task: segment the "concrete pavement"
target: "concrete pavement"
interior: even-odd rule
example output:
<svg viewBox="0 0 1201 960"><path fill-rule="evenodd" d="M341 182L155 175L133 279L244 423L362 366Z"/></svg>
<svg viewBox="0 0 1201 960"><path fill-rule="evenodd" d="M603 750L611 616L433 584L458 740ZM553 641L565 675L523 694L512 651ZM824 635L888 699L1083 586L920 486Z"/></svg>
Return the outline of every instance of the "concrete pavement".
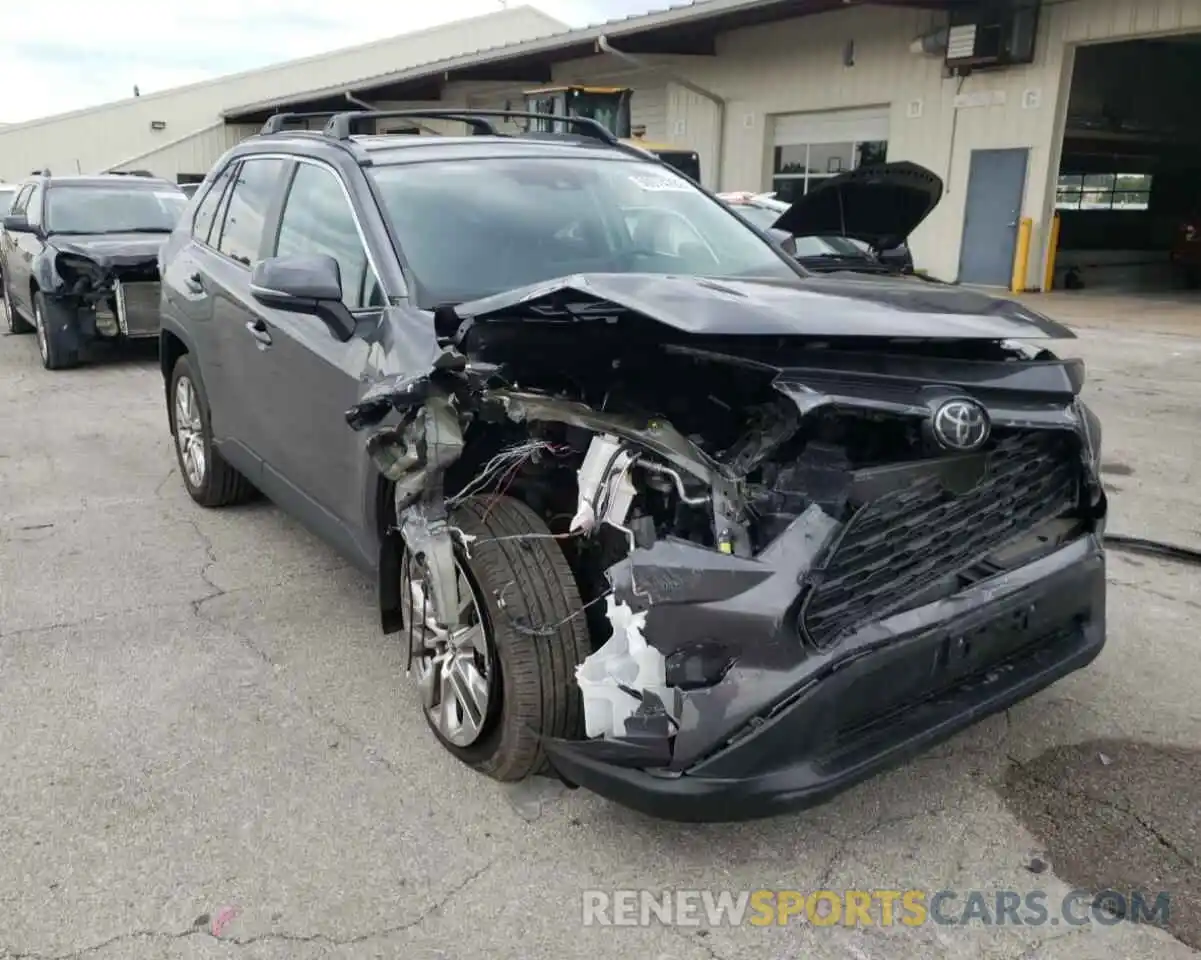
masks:
<svg viewBox="0 0 1201 960"><path fill-rule="evenodd" d="M1116 553L1111 560L1110 645L1094 666L912 763L805 814L749 824L690 827L656 822L546 781L504 789L452 761L429 737L405 676L400 645L377 632L371 584L270 504L216 512L194 507L175 472L157 366L146 353L57 374L41 370L32 336L0 340L0 957L138 960L145 958L552 958L643 957L659 960L1047 958L1186 958L1200 949L1201 716L1196 625L1201 585L1195 569ZM624 888L828 888L1046 891L1052 906L1072 887L1171 890L1170 932L1135 924L880 927L602 928L581 925L582 890ZM1091 362L1088 394L1104 420L1113 530L1201 545L1198 484L1201 339L1091 328L1066 348Z"/></svg>

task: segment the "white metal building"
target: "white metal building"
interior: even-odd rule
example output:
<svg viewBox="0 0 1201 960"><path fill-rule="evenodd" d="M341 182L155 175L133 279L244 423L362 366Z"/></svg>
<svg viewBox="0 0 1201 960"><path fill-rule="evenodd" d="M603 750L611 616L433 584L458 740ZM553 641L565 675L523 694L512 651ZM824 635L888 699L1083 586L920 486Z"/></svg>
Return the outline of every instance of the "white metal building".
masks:
<svg viewBox="0 0 1201 960"><path fill-rule="evenodd" d="M914 160L939 172L946 184L945 200L910 240L918 266L943 279L1002 286L1012 278L1022 217L1032 221L1025 287L1041 288L1056 211L1065 241L1060 263L1078 263L1100 285L1121 264L1166 266L1173 218L1193 202L1182 183L1201 182L1201 139L1189 112L1201 93L1201 45L1186 41L1201 31L1201 0L699 0L691 5L570 32L527 7L476 20L347 52L0 131L0 176L11 179L36 166L80 162L82 169L147 168L168 176L205 170L224 148L278 110L332 110L359 100L378 106L520 106L522 90L552 82L602 82L634 88L633 119L650 138L699 150L705 184L716 189L772 189L796 197L817 179L877 157ZM1170 59L1178 73L1159 75Z"/></svg>
<svg viewBox="0 0 1201 960"><path fill-rule="evenodd" d="M464 54L470 51L565 32L568 26L528 6L517 7L367 44L73 112L0 127L0 182L18 180L38 168L60 173L94 173L112 169L147 169L172 178L181 173L204 173L229 146L258 131L260 124L248 125L227 121L226 112L243 104L274 98L285 98L316 87L353 84L371 76Z"/></svg>

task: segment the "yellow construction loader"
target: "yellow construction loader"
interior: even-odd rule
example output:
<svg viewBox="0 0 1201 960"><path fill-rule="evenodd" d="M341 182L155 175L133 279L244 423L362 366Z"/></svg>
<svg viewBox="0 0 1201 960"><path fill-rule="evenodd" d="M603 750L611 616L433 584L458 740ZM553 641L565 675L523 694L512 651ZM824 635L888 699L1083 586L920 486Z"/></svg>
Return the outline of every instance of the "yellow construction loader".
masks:
<svg viewBox="0 0 1201 960"><path fill-rule="evenodd" d="M525 91L526 111L567 117L574 116L592 119L600 123L625 143L650 151L661 160L699 183L701 178L699 155L694 151L683 147L648 142L631 128L631 100L633 91L629 88L574 85L565 85ZM554 124L550 121L532 121L534 132L553 132Z"/></svg>

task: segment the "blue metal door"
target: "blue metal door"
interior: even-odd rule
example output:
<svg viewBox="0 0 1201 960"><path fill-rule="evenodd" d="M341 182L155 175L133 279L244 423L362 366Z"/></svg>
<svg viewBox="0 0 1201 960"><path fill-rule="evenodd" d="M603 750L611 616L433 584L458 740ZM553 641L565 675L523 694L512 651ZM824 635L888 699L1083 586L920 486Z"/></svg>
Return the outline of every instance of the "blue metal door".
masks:
<svg viewBox="0 0 1201 960"><path fill-rule="evenodd" d="M1007 287L1011 284L1028 160L1028 149L972 150L968 182L960 260L959 279L961 283Z"/></svg>

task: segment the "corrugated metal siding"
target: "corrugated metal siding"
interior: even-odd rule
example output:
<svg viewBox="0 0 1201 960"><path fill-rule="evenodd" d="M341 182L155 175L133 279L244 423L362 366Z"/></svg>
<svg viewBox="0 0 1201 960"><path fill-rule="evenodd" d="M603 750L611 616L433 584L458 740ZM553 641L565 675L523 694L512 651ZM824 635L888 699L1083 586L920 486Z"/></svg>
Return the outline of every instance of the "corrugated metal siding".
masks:
<svg viewBox="0 0 1201 960"><path fill-rule="evenodd" d="M682 86L672 83L667 86L667 131L663 139L674 144L691 148L699 154L702 184L711 189L717 188L716 165L718 143L719 115L718 107L711 101Z"/></svg>
<svg viewBox="0 0 1201 960"><path fill-rule="evenodd" d="M1032 277L1038 277L1052 205L1051 172L1057 165L1061 99L1066 96L1073 44L1201 30L1201 4L1191 0L1077 0L1046 5L1041 15L1035 62L1029 66L978 73L961 82L944 78L941 58L910 53L909 43L941 21L936 13L875 7L843 11L732 32L719 39L719 57L683 59L675 69L727 99L721 189L765 189L769 185L772 131L777 114L889 105L889 159L909 159L931 167L946 179L945 199L911 240L917 261L940 277L955 278L958 268L968 170L972 149L1029 147L1030 160L1023 214L1036 220L1030 268ZM696 97L680 103L681 118L689 129L713 112L710 104ZM846 41L854 40L855 65L842 64ZM956 94L967 97L956 107Z"/></svg>
<svg viewBox="0 0 1201 960"><path fill-rule="evenodd" d="M1196 31L1201 31L1201 5L1193 0L1094 0L1091 2L1061 3L1050 6L1043 14L1054 17L1057 39L1071 43L1127 39L1141 36Z"/></svg>
<svg viewBox="0 0 1201 960"><path fill-rule="evenodd" d="M95 173L132 155L165 148L182 136L199 131L218 120L223 110L326 86L350 82L487 47L546 36L561 30L563 25L530 7L523 6L359 47L173 90L155 93L91 109L0 129L0 180L17 180L38 167ZM150 130L151 121L166 122L164 131Z"/></svg>
<svg viewBox="0 0 1201 960"><path fill-rule="evenodd" d="M141 157L133 158L113 169L120 171L139 169L148 170L158 176L173 180L181 173L193 173L206 174L224 152L242 140L258 132L258 125L224 125L202 132Z"/></svg>
<svg viewBox="0 0 1201 960"><path fill-rule="evenodd" d="M645 137L648 141L676 143L680 138L673 136L668 124L668 93L666 85L661 82L657 84L639 85L635 87L631 99L631 127L645 126Z"/></svg>

